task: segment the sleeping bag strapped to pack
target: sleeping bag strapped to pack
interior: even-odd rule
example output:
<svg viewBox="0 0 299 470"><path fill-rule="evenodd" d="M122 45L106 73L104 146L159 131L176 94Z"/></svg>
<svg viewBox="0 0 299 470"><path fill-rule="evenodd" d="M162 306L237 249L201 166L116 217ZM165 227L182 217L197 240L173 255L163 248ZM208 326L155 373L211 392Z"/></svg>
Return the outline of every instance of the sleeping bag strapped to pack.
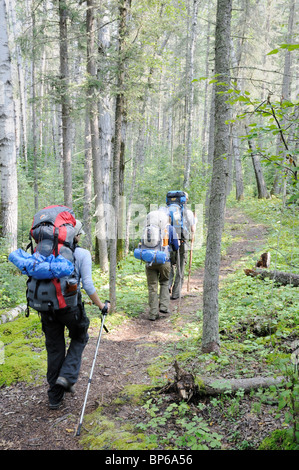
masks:
<svg viewBox="0 0 299 470"><path fill-rule="evenodd" d="M154 263L163 264L169 259L168 240L168 232L167 225L169 219L167 213L161 210L160 210L150 212L147 216L146 222L139 247L134 250L134 257L143 261L151 265Z"/></svg>
<svg viewBox="0 0 299 470"><path fill-rule="evenodd" d="M27 302L30 307L40 312L57 310L77 305L78 299L78 287L75 273L74 242L76 220L74 213L70 208L60 205L54 205L45 208L36 213L34 217L29 237L31 241L27 248L31 245L31 256L22 250L17 250L9 255L9 260L15 264L21 271L29 276L27 283ZM34 250L32 240L37 244Z"/></svg>
<svg viewBox="0 0 299 470"><path fill-rule="evenodd" d="M187 221L185 215L186 200L187 200L185 192L181 191L169 191L166 196L166 202L170 217L171 221L171 225L175 228L177 235L180 240L188 240L189 232L187 226Z"/></svg>

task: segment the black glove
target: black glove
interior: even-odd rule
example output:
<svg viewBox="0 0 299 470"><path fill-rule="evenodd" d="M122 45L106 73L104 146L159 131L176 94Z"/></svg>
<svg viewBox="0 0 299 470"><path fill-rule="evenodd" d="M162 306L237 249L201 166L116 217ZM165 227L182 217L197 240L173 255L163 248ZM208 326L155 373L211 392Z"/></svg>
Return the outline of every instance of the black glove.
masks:
<svg viewBox="0 0 299 470"><path fill-rule="evenodd" d="M101 310L104 315L108 313L108 303L110 303L110 302L109 300L105 300L105 304L102 310Z"/></svg>

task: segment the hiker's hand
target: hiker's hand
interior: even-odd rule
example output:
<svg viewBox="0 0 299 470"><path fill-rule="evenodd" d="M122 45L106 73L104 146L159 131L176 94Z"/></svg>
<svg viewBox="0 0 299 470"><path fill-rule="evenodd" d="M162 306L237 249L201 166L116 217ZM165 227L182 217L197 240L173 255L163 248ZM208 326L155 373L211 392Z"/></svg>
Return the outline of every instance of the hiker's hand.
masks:
<svg viewBox="0 0 299 470"><path fill-rule="evenodd" d="M110 301L106 300L104 304L101 301L101 305L100 310L103 312L101 313L105 313L105 314L109 312L110 306Z"/></svg>

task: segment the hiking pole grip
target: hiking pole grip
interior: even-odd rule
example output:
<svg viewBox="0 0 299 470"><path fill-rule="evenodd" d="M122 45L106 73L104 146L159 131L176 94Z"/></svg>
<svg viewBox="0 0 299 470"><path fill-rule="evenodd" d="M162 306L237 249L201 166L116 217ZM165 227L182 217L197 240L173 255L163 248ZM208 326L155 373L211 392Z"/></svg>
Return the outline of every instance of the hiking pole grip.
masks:
<svg viewBox="0 0 299 470"><path fill-rule="evenodd" d="M108 303L110 303L110 302L109 300L105 300L105 304L102 310L101 310L103 315L106 315L108 312Z"/></svg>
<svg viewBox="0 0 299 470"><path fill-rule="evenodd" d="M108 303L110 303L110 301L109 300L105 300L105 304L102 310L101 311L104 316L108 313ZM103 325L104 330L105 328L106 333L108 333L109 332L105 325Z"/></svg>

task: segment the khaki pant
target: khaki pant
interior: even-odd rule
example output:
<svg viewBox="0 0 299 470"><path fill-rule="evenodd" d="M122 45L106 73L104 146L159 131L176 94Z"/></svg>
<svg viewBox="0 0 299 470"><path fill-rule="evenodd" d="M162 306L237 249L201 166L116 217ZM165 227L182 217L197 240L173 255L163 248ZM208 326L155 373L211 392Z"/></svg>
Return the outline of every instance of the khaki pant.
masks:
<svg viewBox="0 0 299 470"><path fill-rule="evenodd" d="M149 315L150 319L156 319L159 315L159 311L167 312L169 308L170 297L169 292L170 261L163 264L154 264L150 266L146 266L146 271L148 287L149 305ZM158 295L158 288L160 285L160 290Z"/></svg>

